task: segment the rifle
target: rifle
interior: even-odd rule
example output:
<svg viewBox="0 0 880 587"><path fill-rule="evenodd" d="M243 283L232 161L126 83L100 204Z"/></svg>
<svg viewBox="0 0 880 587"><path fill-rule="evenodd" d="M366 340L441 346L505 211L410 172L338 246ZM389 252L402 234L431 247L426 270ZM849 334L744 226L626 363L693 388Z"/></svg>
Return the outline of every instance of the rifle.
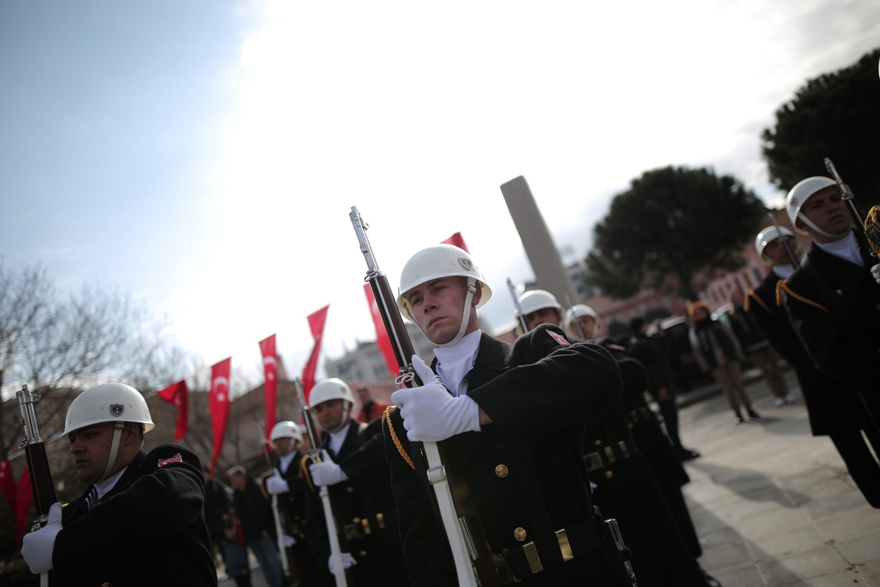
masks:
<svg viewBox="0 0 880 587"><path fill-rule="evenodd" d="M830 158L825 157L824 161L826 168L838 185L842 200L846 203L852 219L858 230L855 231L857 239L862 247L868 252L870 256L876 259L877 255L866 234L872 232L866 227L865 216L861 211L856 201L853 193L843 181Z"/></svg>
<svg viewBox="0 0 880 587"><path fill-rule="evenodd" d="M39 434L34 405L41 399L41 395L32 393L28 389L27 385L22 385L21 391L16 392L16 396L23 426L25 431L25 439L20 443L19 448L24 450L31 482L34 504L38 516L34 526L45 526L50 508L57 500L44 442ZM41 573L40 583L44 587L48 587L50 578L49 572Z"/></svg>
<svg viewBox="0 0 880 587"><path fill-rule="evenodd" d="M342 558L343 547L349 552L346 535L339 530L328 488L325 484L318 488L322 503L333 563L335 582L337 587L341 587L354 584L349 572L344 568ZM297 378L294 381L296 393L301 406L301 412L306 431L310 444L309 456L313 462L321 462L320 451L309 407L306 403L301 379Z"/></svg>
<svg viewBox="0 0 880 587"><path fill-rule="evenodd" d="M269 494L265 485L266 479L275 472L275 465L272 458L270 446L265 437L265 431L263 426L259 425L261 436L260 442L262 451L264 455L267 467L267 471L261 476L261 487L265 496L270 498L272 508L276 534L277 546L279 550L283 575L288 584L296 584L297 582L292 575L287 555L287 551L284 543L285 529L286 524L282 523L282 514L279 507L278 494Z"/></svg>
<svg viewBox="0 0 880 587"><path fill-rule="evenodd" d="M474 587L481 585L486 587L500 584L493 556L472 507L464 502L461 494L452 491L451 487L465 487L464 481L457 478L457 471L452 467L453 462L447 455L447 447L451 449L447 440L440 443L430 442L421 443L427 464L427 479L434 489L436 501L455 564L459 585ZM366 234L368 227L354 205L349 215L367 264L367 273L365 279L370 285L392 345L400 371L395 383L413 387L422 385L411 364L414 348L405 327L387 278L380 270Z"/></svg>
<svg viewBox="0 0 880 587"><path fill-rule="evenodd" d="M528 329L519 300L515 287L511 279L507 278L507 283L514 305L518 322L523 334L527 333L529 329Z"/></svg>

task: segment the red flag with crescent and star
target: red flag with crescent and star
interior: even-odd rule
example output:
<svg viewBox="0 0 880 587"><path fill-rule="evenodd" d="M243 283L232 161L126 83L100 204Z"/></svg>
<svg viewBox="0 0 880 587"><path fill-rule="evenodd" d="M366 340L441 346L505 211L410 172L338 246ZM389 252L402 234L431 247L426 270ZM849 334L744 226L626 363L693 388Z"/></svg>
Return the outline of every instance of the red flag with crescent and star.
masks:
<svg viewBox="0 0 880 587"><path fill-rule="evenodd" d="M175 442L179 442L185 436L188 426L188 387L185 380L182 380L173 384L158 392L157 395L167 403L174 405L179 409L175 434Z"/></svg>
<svg viewBox="0 0 880 587"><path fill-rule="evenodd" d="M468 248L460 232L455 232L452 236L445 240L440 243L443 244L450 244L458 247L462 249L467 252L469 252Z"/></svg>
<svg viewBox="0 0 880 587"><path fill-rule="evenodd" d="M307 401L311 390L315 383L315 375L321 344L326 317L329 309L329 304L307 317L311 332L315 343L312 351L303 371L303 384L304 394Z"/></svg>
<svg viewBox="0 0 880 587"><path fill-rule="evenodd" d="M374 295L370 283L365 283L364 288L377 336L377 344L382 354L391 375L396 378L399 375L400 371L390 338L386 329Z"/></svg>
<svg viewBox="0 0 880 587"><path fill-rule="evenodd" d="M17 484L16 491L15 508L14 512L16 527L15 544L20 545L26 529L28 525L28 516L33 500L33 490L28 465L25 463Z"/></svg>
<svg viewBox="0 0 880 587"><path fill-rule="evenodd" d="M229 412L229 397L230 385L229 381L231 362L230 357L212 366L211 385L209 400L209 409L212 420L214 447L210 469L214 470L222 448Z"/></svg>
<svg viewBox="0 0 880 587"><path fill-rule="evenodd" d="M265 404L266 408L265 429L266 440L268 444L271 431L276 424L277 388L278 380L277 371L276 335L274 334L258 343L262 354L265 377Z"/></svg>

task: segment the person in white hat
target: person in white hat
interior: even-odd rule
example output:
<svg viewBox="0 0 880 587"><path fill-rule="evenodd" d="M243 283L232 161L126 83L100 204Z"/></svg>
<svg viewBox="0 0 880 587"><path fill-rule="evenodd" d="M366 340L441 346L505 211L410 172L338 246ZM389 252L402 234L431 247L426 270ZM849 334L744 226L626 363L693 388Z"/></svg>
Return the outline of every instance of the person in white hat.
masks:
<svg viewBox="0 0 880 587"><path fill-rule="evenodd" d="M196 585L217 585L216 571L203 510L204 496L204 476L199 458L183 446L164 443L148 453L143 451L144 433L154 428L149 410L142 394L130 386L119 383L107 383L87 389L74 399L67 411L64 434L68 440L78 479L89 487L84 494L63 508L58 503L51 506L46 527L25 536L21 552L33 573L53 571L55 585L123 585L148 586L177 584Z"/></svg>

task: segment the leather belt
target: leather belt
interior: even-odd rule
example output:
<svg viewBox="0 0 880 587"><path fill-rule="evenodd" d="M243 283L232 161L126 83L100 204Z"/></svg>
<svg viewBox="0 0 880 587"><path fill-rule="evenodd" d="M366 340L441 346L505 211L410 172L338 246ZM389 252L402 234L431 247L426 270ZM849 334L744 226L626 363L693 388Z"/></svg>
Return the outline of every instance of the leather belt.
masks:
<svg viewBox="0 0 880 587"><path fill-rule="evenodd" d="M587 467L588 471L592 471L610 466L616 462L627 459L638 452L635 442L631 439L626 439L606 446L601 450L592 452L584 455L584 460Z"/></svg>
<svg viewBox="0 0 880 587"><path fill-rule="evenodd" d="M538 538L521 546L506 549L499 555L493 555L501 584L507 584L516 582L547 569L552 569L597 547L603 543L602 526L603 522L600 517L595 515L582 522L558 531L551 535Z"/></svg>

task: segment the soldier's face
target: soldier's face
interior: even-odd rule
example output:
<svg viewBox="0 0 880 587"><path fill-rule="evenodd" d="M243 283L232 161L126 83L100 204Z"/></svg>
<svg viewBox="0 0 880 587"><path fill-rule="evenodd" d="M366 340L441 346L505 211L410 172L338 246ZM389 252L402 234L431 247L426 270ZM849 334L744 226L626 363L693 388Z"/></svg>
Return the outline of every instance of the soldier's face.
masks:
<svg viewBox="0 0 880 587"><path fill-rule="evenodd" d="M280 438L273 441L273 444L280 457L288 454L292 451L293 445L293 439L288 437Z"/></svg>
<svg viewBox="0 0 880 587"><path fill-rule="evenodd" d="M841 198L839 190L836 186L828 186L812 195L802 206L801 213L821 230L827 233L837 235L845 233L851 226L851 218L844 202ZM805 224L799 221L799 227L810 231L811 235L820 242L823 235L817 235Z"/></svg>
<svg viewBox="0 0 880 587"><path fill-rule="evenodd" d="M539 325L544 323L559 326L560 324L560 316L558 312L555 308L542 308L526 315L525 319L527 327L532 330Z"/></svg>
<svg viewBox="0 0 880 587"><path fill-rule="evenodd" d="M333 430L338 428L342 423L345 405L344 400L338 399L332 399L312 407L312 411L317 418L318 423L323 430Z"/></svg>
<svg viewBox="0 0 880 587"><path fill-rule="evenodd" d="M460 329L465 300L467 295L467 280L463 277L448 277L431 281L416 287L406 293L406 298L410 306L413 317L424 334L435 344L444 344L450 342L457 334ZM481 297L481 289L478 284L477 290L472 299L472 305L476 305Z"/></svg>
<svg viewBox="0 0 880 587"><path fill-rule="evenodd" d="M70 443L69 451L73 458L77 476L80 481L86 484L92 484L98 481L105 471L111 447L114 428L113 422L105 422L84 427L73 431L68 434L68 439Z"/></svg>
<svg viewBox="0 0 880 587"><path fill-rule="evenodd" d="M578 316L578 323L583 334L585 340L591 339L595 337L596 323L594 319L590 316Z"/></svg>
<svg viewBox="0 0 880 587"><path fill-rule="evenodd" d="M781 265L790 264L791 262L786 252L781 238L777 238L766 244L763 251L765 256L770 259L773 263Z"/></svg>

